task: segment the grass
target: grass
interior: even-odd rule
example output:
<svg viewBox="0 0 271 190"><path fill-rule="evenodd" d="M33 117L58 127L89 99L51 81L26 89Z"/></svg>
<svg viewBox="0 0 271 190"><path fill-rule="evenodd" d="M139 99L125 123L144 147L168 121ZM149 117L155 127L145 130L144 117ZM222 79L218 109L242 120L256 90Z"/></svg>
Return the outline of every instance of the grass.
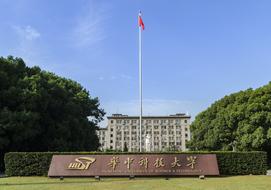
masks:
<svg viewBox="0 0 271 190"><path fill-rule="evenodd" d="M235 176L233 177L224 177L206 178L205 180L201 180L197 178L169 178L169 180L165 180L165 178L137 178L133 180L129 180L128 178L102 178L101 181L97 181L93 178L66 178L62 181L58 179L52 179L45 177L18 177L0 178L0 190L97 190L127 190L125 189L134 190L195 190L265 190L270 190L271 186L271 176Z"/></svg>

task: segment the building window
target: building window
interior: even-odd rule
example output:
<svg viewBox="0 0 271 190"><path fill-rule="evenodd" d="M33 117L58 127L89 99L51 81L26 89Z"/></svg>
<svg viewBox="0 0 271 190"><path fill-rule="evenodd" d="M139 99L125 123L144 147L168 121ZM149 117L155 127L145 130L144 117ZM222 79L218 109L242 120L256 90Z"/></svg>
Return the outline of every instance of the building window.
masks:
<svg viewBox="0 0 271 190"><path fill-rule="evenodd" d="M111 133L113 130L113 128L111 128Z"/></svg>
<svg viewBox="0 0 271 190"><path fill-rule="evenodd" d="M111 134L110 137L113 137L113 134Z"/></svg>
<svg viewBox="0 0 271 190"><path fill-rule="evenodd" d="M184 120L184 123L187 123L187 120Z"/></svg>
<svg viewBox="0 0 271 190"><path fill-rule="evenodd" d="M187 132L185 135L186 139L188 136Z"/></svg>
<svg viewBox="0 0 271 190"><path fill-rule="evenodd" d="M110 143L113 143L113 140L110 140Z"/></svg>
<svg viewBox="0 0 271 190"><path fill-rule="evenodd" d="M111 124L115 123L113 122L115 121L111 120Z"/></svg>

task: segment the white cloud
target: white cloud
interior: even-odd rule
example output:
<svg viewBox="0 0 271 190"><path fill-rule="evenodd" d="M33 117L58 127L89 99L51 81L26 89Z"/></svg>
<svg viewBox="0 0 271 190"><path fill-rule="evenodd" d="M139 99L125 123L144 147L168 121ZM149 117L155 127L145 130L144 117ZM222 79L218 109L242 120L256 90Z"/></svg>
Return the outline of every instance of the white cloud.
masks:
<svg viewBox="0 0 271 190"><path fill-rule="evenodd" d="M21 38L25 40L29 40L31 41L36 39L40 37L42 35L36 30L38 29L33 28L33 27L29 25L24 27L16 26L13 27L17 33L20 37Z"/></svg>
<svg viewBox="0 0 271 190"><path fill-rule="evenodd" d="M132 79L132 76L126 75L127 74L122 74L119 76L123 79L129 80Z"/></svg>
<svg viewBox="0 0 271 190"><path fill-rule="evenodd" d="M98 79L102 81L103 79L104 81L104 77L102 76L101 75Z"/></svg>
<svg viewBox="0 0 271 190"><path fill-rule="evenodd" d="M75 46L80 47L90 46L95 44L105 39L106 35L104 27L104 23L107 17L107 7L102 4L98 4L93 2L95 1L91 1L83 8L85 9L81 11L82 13L77 19L75 25L75 26L72 32L72 42Z"/></svg>
<svg viewBox="0 0 271 190"><path fill-rule="evenodd" d="M118 77L115 76L112 76L111 75L110 80L114 80Z"/></svg>
<svg viewBox="0 0 271 190"><path fill-rule="evenodd" d="M44 57L45 56L41 54L41 49L42 49L39 45L40 41L37 39L41 38L41 34L37 29L30 25L22 26L16 25L12 25L9 27L11 27L16 35L15 39L16 39L18 45L12 50L11 54L17 57L19 57L23 58L26 63L31 66L32 65L39 65L42 56L43 59Z"/></svg>

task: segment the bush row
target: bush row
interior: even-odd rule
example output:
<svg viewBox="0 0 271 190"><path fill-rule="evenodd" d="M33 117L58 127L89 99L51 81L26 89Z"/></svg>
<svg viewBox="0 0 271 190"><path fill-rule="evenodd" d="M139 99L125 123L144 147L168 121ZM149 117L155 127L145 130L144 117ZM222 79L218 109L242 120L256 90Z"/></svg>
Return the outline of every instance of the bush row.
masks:
<svg viewBox="0 0 271 190"><path fill-rule="evenodd" d="M5 170L6 175L11 176L46 176L50 165L51 159L54 154L62 155L81 154L119 154L139 154L141 153L134 153L112 152L11 152L5 154ZM219 170L221 175L243 175L252 174L257 175L266 174L267 166L267 156L266 152L162 152L155 152L157 153L146 153L148 154L170 154L174 153L187 154L208 154L212 153L217 155Z"/></svg>
<svg viewBox="0 0 271 190"><path fill-rule="evenodd" d="M4 153L0 152L0 173L4 172Z"/></svg>

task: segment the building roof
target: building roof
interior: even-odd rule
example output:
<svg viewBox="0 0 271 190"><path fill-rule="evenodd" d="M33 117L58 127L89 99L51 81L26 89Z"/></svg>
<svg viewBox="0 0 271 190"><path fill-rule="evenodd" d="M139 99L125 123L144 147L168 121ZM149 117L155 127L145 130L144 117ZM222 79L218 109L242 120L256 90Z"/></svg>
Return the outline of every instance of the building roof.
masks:
<svg viewBox="0 0 271 190"><path fill-rule="evenodd" d="M142 119L163 119L178 118L185 118L190 119L191 117L192 116L182 113L177 113L177 114L166 116L142 116ZM109 116L106 118L111 119L139 119L139 116L131 116L120 114L112 114L112 116Z"/></svg>

